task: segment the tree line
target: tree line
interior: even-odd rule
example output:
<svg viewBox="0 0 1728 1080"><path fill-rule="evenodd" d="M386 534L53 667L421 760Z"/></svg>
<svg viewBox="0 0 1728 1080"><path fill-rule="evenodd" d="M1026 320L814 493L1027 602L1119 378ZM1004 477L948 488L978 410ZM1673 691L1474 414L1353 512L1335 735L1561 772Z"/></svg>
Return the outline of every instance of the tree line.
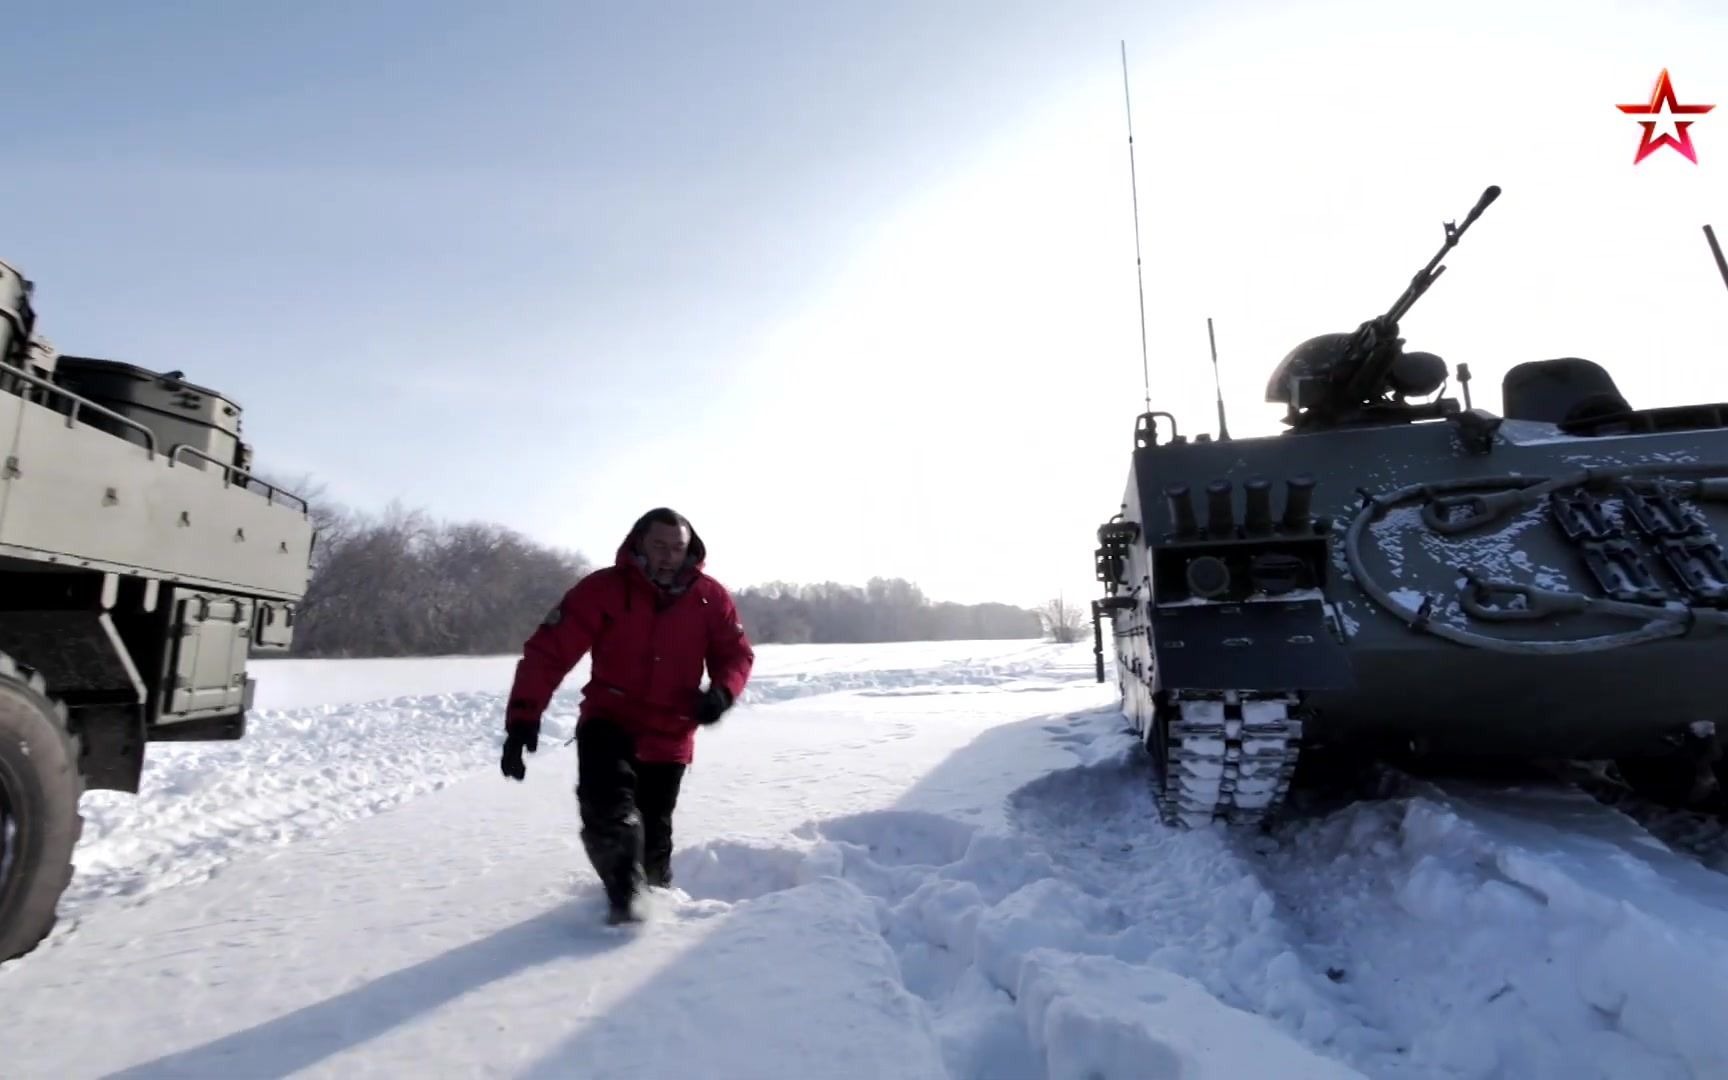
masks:
<svg viewBox="0 0 1728 1080"><path fill-rule="evenodd" d="M733 595L751 640L762 643L857 643L923 640L1015 639L1039 637L1045 631L1039 612L998 603L964 604L930 601L915 584L901 579L873 578L863 587L827 582L811 586L779 582L735 590Z"/></svg>
<svg viewBox="0 0 1728 1080"><path fill-rule="evenodd" d="M291 483L269 481L308 499L317 533L309 586L296 618L291 655L310 659L513 654L566 590L596 567L583 553L540 544L513 530L482 522L447 522L397 504L370 516L323 499L323 486L306 479ZM1070 637L1061 620L1052 620L1050 605L1038 611L999 603L963 604L930 601L913 582L877 577L861 587L828 582L808 586L779 582L732 590L743 622L754 643L860 643L892 641L1037 638L1050 631L1059 640Z"/></svg>

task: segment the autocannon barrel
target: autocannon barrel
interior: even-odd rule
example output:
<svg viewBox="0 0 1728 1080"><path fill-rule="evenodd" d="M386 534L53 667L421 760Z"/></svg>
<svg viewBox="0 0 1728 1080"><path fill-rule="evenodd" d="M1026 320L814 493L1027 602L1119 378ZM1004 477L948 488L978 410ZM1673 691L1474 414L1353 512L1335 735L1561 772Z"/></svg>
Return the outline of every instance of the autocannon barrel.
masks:
<svg viewBox="0 0 1728 1080"><path fill-rule="evenodd" d="M1262 477L1254 477L1244 482L1245 498L1245 525L1248 532L1257 535L1263 535L1271 530L1271 515L1270 482Z"/></svg>
<svg viewBox="0 0 1728 1080"><path fill-rule="evenodd" d="M1174 483L1166 486L1165 493L1169 505L1175 533L1184 536L1191 535L1198 529L1189 486L1185 483Z"/></svg>
<svg viewBox="0 0 1728 1080"><path fill-rule="evenodd" d="M1208 529L1215 536L1226 536L1233 532L1234 528L1232 497L1232 484L1226 479L1217 479L1208 484Z"/></svg>
<svg viewBox="0 0 1728 1080"><path fill-rule="evenodd" d="M1286 489L1287 493L1282 523L1285 529L1294 530L1302 528L1309 520L1311 508L1312 494L1315 483L1314 476L1307 474L1286 479Z"/></svg>

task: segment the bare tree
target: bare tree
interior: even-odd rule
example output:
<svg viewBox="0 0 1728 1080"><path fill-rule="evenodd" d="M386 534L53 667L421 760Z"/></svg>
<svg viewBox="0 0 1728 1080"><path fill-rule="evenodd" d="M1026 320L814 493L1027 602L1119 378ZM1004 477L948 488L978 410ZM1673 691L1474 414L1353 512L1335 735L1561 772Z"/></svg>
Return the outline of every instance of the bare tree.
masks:
<svg viewBox="0 0 1728 1080"><path fill-rule="evenodd" d="M874 578L863 588L831 582L800 586L780 581L741 589L735 593L741 617L754 642L764 643L856 643L889 641L1036 638L1041 632L1038 612L1003 604L932 603L915 584L901 579Z"/></svg>
<svg viewBox="0 0 1728 1080"><path fill-rule="evenodd" d="M1059 595L1041 608L1039 613L1044 623L1046 632L1056 643L1071 643L1082 639L1085 632L1090 614L1080 606L1067 604L1063 596Z"/></svg>
<svg viewBox="0 0 1728 1080"><path fill-rule="evenodd" d="M353 512L326 498L324 484L306 476L285 480L261 471L255 475L266 482L306 498L316 533L310 581L296 621L293 655L363 657L514 653L565 591L593 568L580 553L545 547L509 530L487 523L434 521L426 512L393 503L376 516Z"/></svg>
<svg viewBox="0 0 1728 1080"><path fill-rule="evenodd" d="M293 654L305 658L513 654L568 588L594 568L579 552L542 546L506 528L483 522L448 523L395 503L376 515L358 513L328 499L324 484L309 476L282 478L261 470L256 477L307 499L317 535L310 582L296 621ZM887 641L1036 638L1047 613L1003 604L932 603L916 585L902 579L873 578L863 587L826 582L810 585L774 582L734 592L742 620L757 643L858 643Z"/></svg>

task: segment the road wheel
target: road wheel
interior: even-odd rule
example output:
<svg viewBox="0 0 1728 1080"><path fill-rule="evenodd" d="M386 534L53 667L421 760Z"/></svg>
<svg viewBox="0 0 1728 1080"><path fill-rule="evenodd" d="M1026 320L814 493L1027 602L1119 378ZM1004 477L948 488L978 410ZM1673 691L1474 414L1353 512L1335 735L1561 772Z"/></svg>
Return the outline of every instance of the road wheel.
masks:
<svg viewBox="0 0 1728 1080"><path fill-rule="evenodd" d="M58 902L72 876L72 854L83 827L78 805L84 787L78 769L78 741L68 732L65 707L51 699L40 676L0 654L0 963L28 953L45 938L55 923Z"/></svg>

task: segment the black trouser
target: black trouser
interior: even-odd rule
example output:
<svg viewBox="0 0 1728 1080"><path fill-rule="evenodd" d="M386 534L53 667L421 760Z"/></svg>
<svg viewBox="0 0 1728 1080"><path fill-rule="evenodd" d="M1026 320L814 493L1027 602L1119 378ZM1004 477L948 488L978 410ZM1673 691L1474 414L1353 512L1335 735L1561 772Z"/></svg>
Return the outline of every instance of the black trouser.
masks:
<svg viewBox="0 0 1728 1080"><path fill-rule="evenodd" d="M685 767L679 763L647 763L637 760L631 735L600 716L583 721L577 728L578 771L577 792L584 848L613 905L625 903L637 890L638 882L665 887L671 883L672 820Z"/></svg>

